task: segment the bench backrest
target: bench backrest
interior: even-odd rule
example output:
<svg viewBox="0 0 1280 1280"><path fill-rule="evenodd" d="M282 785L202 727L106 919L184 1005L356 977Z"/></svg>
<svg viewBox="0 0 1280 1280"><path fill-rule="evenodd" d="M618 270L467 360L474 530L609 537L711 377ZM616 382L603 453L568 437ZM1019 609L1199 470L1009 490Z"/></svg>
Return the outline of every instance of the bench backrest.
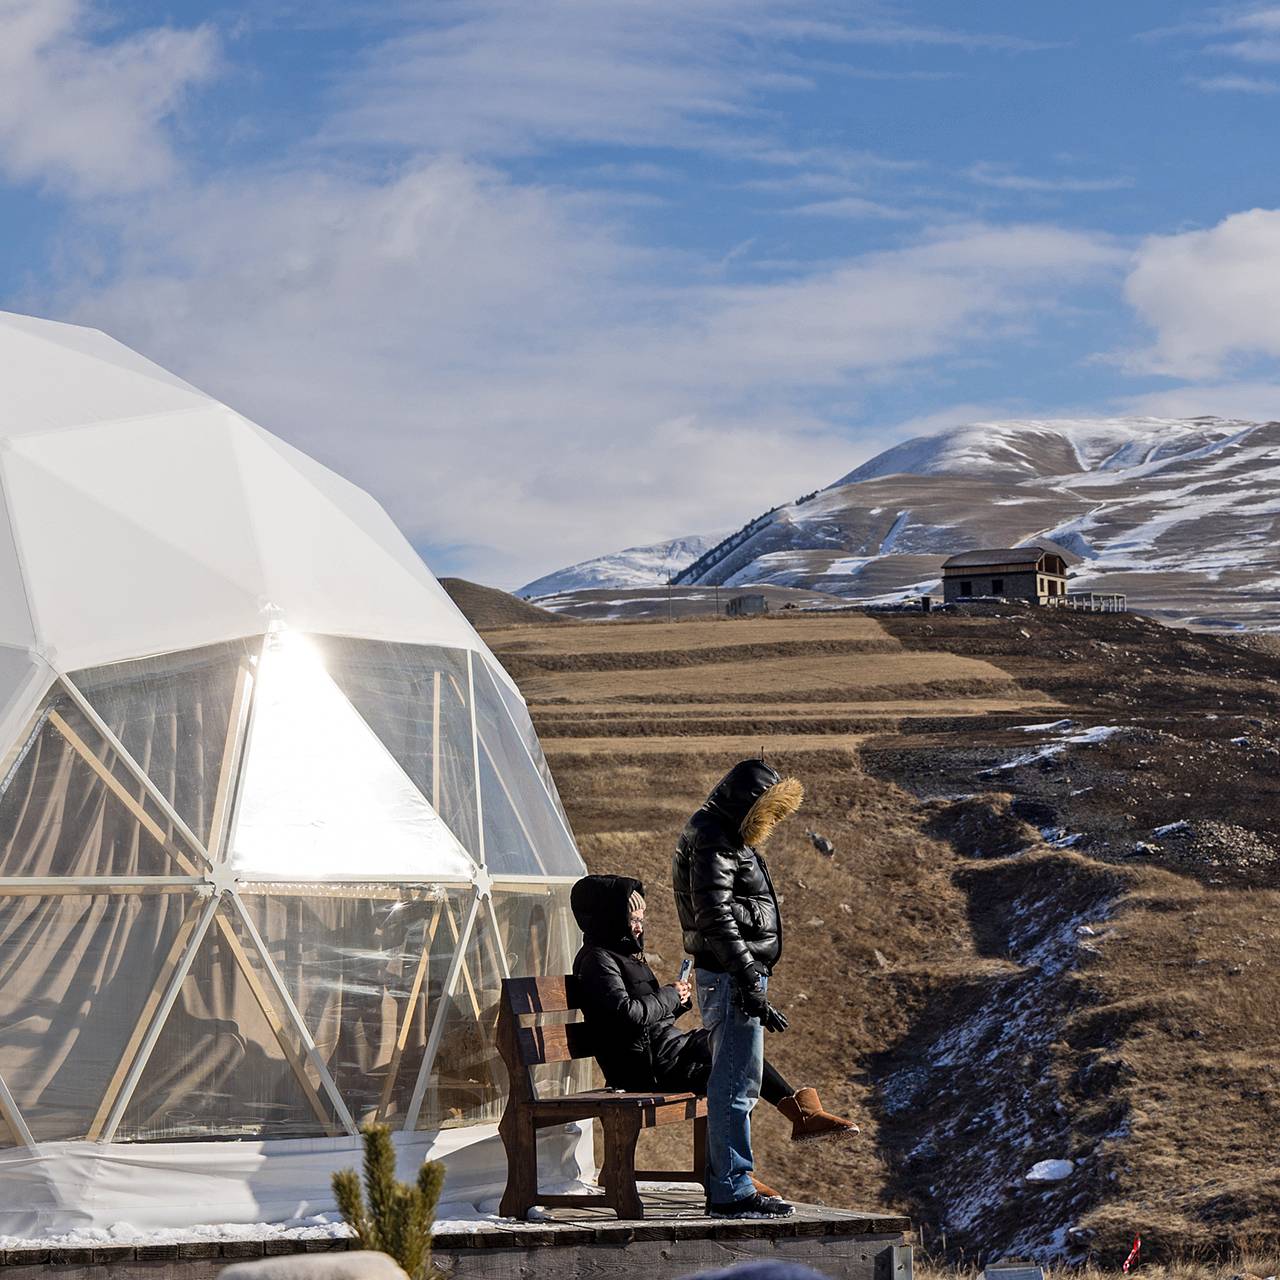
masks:
<svg viewBox="0 0 1280 1280"><path fill-rule="evenodd" d="M581 1021L540 1022L542 1015L580 1013L576 989L576 979L571 975L503 979L498 1024L499 1050L507 1067L512 1091L530 1101L537 1101L538 1095L531 1067L594 1057L593 1049L586 1025Z"/></svg>

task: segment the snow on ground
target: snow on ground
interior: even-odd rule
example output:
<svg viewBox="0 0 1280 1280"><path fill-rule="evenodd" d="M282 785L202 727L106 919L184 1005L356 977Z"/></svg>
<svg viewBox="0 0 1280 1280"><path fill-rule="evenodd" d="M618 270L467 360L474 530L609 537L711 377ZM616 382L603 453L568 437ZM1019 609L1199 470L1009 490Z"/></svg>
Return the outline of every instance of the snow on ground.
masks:
<svg viewBox="0 0 1280 1280"><path fill-rule="evenodd" d="M1058 737L1028 752L1021 753L1012 759L999 765L983 770L982 774L991 774L1015 768L1055 756L1074 745L1087 746L1097 745L1123 730L1123 726L1097 726L1072 733L1067 731L1075 726L1074 722L1067 720L1038 725L1015 726L1024 732L1056 732Z"/></svg>
<svg viewBox="0 0 1280 1280"><path fill-rule="evenodd" d="M35 1237L0 1236L0 1250L17 1250L25 1248L79 1248L235 1241L328 1239L349 1238L354 1234L337 1212L302 1217L276 1223L240 1223L195 1225L190 1227L143 1230L122 1221L108 1228L90 1228ZM518 1220L498 1216L499 1197L473 1203L464 1201L443 1202L437 1207L434 1234L457 1234L515 1227ZM542 1189L549 1194L599 1194L601 1188L581 1181L551 1183ZM641 1183L641 1187L656 1190L679 1190L688 1184ZM548 1217L545 1212L534 1210L529 1219L535 1221Z"/></svg>
<svg viewBox="0 0 1280 1280"><path fill-rule="evenodd" d="M690 535L646 546L633 547L580 562L539 578L518 589L514 594L526 598L597 587L616 588L646 587L662 584L720 542L726 535L723 531L704 535Z"/></svg>

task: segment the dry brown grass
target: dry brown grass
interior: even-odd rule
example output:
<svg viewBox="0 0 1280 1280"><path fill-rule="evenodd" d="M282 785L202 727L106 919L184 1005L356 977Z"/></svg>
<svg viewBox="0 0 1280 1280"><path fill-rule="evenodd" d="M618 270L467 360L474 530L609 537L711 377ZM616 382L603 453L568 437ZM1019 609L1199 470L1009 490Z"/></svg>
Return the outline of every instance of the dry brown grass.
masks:
<svg viewBox="0 0 1280 1280"><path fill-rule="evenodd" d="M519 626L486 631L486 640L496 653L523 652L542 654L637 654L676 650L690 652L731 646L772 645L794 641L813 643L831 641L846 645L861 643L887 652L902 648L874 619L863 615L841 615L837 618L799 614L767 618L745 619L711 618L693 622L577 623L572 631L565 627Z"/></svg>
<svg viewBox="0 0 1280 1280"><path fill-rule="evenodd" d="M850 655L765 659L700 664L673 668L562 672L525 676L519 680L526 697L533 701L597 702L612 698L672 699L691 698L704 701L709 697L749 702L756 697L813 695L840 692L856 701L859 694L882 699L905 687L928 697L927 685L959 686L986 695L1005 694L1013 688L1007 674L987 662L943 654L863 653Z"/></svg>
<svg viewBox="0 0 1280 1280"><path fill-rule="evenodd" d="M780 827L768 854L787 924L784 956L770 990L793 1027L766 1049L794 1084L818 1086L827 1105L858 1120L863 1137L844 1146L795 1147L778 1113L760 1107L755 1122L759 1172L784 1193L840 1205L914 1212L933 1248L950 1178L989 1136L959 1129L924 1166L908 1159L913 1143L995 1098L1034 1108L1053 1147L1008 1153L1009 1197L972 1239L949 1237L951 1255L1012 1238L1025 1223L1070 1223L1092 1233L1092 1258L1113 1267L1138 1229L1145 1238L1143 1272L1169 1280L1214 1280L1254 1266L1214 1267L1186 1260L1280 1248L1280 890L1210 885L1151 865L1111 865L1067 852L968 862L957 849L984 853L982 814L967 824L968 846L899 780L927 795L990 791L979 775L995 744L1008 751L1029 741L1008 728L1011 711L1042 721L1067 713L1093 724L1158 711L1181 736L1256 703L1264 669L1230 668L1224 645L1174 638L1158 656L1143 623L1050 619L1029 639L1020 632L1040 623L995 619L891 621L899 651L852 652L844 642L869 643L879 622L849 614L822 620L505 628L488 638L516 666L589 868L639 875L649 887L649 949L660 977L672 978L682 953L669 886L673 845L683 822L730 763L767 745L770 763L805 782L805 807ZM1047 903L1059 914L1113 902L1098 944L1045 993L1050 1038L1013 1054L1006 1076L987 1078L979 1054L969 1076L940 1077L905 1114L886 1110L881 1091L893 1074L928 1064L939 1040L1033 977L1009 931L1028 904ZM1132 831L1130 785L1135 777L1184 804L1195 787L1193 757L1139 744L1143 765L1074 762L1057 770L1075 822L1096 822L1110 840ZM1028 1162L1065 1151L1082 1160L1078 1190L1034 1192L1013 1185ZM684 1158L687 1134L666 1130L644 1136L653 1166ZM776 637L777 656L721 661L728 633L756 652ZM995 827L1023 838L1029 830L997 796ZM810 827L835 842L835 858L818 855L803 833ZM1247 806L1251 783L1232 790L1233 819ZM823 653L795 647L800 634L821 642ZM678 665L667 657L678 641L686 650Z"/></svg>

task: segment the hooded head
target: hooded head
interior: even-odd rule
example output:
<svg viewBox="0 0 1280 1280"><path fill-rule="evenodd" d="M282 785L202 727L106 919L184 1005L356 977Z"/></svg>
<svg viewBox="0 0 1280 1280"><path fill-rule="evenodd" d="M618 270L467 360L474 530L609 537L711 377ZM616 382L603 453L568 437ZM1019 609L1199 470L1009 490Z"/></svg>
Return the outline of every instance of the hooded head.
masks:
<svg viewBox="0 0 1280 1280"><path fill-rule="evenodd" d="M644 887L642 882L630 877L607 875L589 875L575 882L571 890L571 909L587 943L618 951L640 953L644 942L632 934L629 921L632 910L632 897L637 894L643 903Z"/></svg>
<svg viewBox="0 0 1280 1280"><path fill-rule="evenodd" d="M740 761L722 778L709 795L705 807L714 813L728 829L743 839L746 844L754 846L765 842L778 822L798 809L803 799L804 788L794 777L783 778L760 758Z"/></svg>

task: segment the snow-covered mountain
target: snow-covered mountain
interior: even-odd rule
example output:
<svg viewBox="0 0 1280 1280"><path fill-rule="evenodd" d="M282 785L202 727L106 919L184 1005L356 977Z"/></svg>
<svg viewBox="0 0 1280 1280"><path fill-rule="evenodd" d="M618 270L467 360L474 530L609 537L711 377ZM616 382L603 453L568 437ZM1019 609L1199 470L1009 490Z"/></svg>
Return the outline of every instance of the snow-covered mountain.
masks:
<svg viewBox="0 0 1280 1280"><path fill-rule="evenodd" d="M539 578L518 589L514 594L526 598L601 587L626 588L665 585L669 578L687 567L723 539L723 531L704 535L692 535L646 546L635 547L581 562Z"/></svg>
<svg viewBox="0 0 1280 1280"><path fill-rule="evenodd" d="M1280 627L1280 422L1125 417L1112 419L1030 420L977 423L904 442L880 454L817 494L760 516L704 553L675 579L679 584L740 586L761 583L823 591L853 600L884 601L936 588L942 560L960 550L1050 538L1082 558L1072 571L1072 587L1126 592L1132 606L1172 620L1208 625Z"/></svg>

